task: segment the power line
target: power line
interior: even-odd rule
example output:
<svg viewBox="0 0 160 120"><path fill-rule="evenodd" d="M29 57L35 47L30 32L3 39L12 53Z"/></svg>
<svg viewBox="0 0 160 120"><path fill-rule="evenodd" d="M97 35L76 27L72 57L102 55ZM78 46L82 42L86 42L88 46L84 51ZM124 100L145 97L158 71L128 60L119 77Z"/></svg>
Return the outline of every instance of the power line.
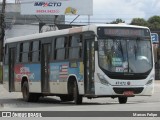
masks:
<svg viewBox="0 0 160 120"><path fill-rule="evenodd" d="M72 19L74 20L69 23L71 24L81 15L79 15L74 19Z"/></svg>

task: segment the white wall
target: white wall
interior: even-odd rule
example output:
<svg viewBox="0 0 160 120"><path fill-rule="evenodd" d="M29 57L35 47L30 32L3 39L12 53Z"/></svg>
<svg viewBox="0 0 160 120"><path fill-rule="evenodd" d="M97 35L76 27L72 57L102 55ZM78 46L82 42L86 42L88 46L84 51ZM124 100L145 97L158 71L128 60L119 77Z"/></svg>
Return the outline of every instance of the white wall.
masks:
<svg viewBox="0 0 160 120"><path fill-rule="evenodd" d="M27 35L37 33L39 33L39 25L13 25L11 29L9 29L5 30L5 39L15 37Z"/></svg>

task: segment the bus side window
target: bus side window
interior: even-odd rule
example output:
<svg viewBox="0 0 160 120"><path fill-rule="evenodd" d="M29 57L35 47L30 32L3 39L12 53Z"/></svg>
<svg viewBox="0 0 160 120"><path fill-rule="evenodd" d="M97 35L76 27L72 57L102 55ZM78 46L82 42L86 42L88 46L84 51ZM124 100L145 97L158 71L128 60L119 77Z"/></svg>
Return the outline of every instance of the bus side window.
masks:
<svg viewBox="0 0 160 120"><path fill-rule="evenodd" d="M69 44L69 37L65 37L64 50L65 48L65 59L68 59L69 49L68 50Z"/></svg>
<svg viewBox="0 0 160 120"><path fill-rule="evenodd" d="M52 36L51 40L52 38L52 44L51 42L52 47L51 48L51 52L50 61L54 60L55 56L54 58L55 52L54 53L55 47L55 40Z"/></svg>
<svg viewBox="0 0 160 120"><path fill-rule="evenodd" d="M25 42L27 43L23 43L23 49L22 58L22 62L28 62L28 57L29 53L28 55L29 51L29 42Z"/></svg>
<svg viewBox="0 0 160 120"><path fill-rule="evenodd" d="M39 45L38 52L39 56L38 57L38 61L40 61L41 55L41 41L39 41Z"/></svg>
<svg viewBox="0 0 160 120"><path fill-rule="evenodd" d="M29 62L32 62L32 58L33 46L33 42L34 41L30 42L29 49L29 55L28 56Z"/></svg>
<svg viewBox="0 0 160 120"><path fill-rule="evenodd" d="M33 41L33 45L32 56L32 62L36 62L40 61L40 42L38 41Z"/></svg>
<svg viewBox="0 0 160 120"><path fill-rule="evenodd" d="M19 62L22 62L22 57L23 47L23 43L20 43L19 48Z"/></svg>
<svg viewBox="0 0 160 120"><path fill-rule="evenodd" d="M65 37L60 37L56 39L56 43L55 54L55 59L58 60L64 60L65 58Z"/></svg>
<svg viewBox="0 0 160 120"><path fill-rule="evenodd" d="M71 37L70 38L70 44L69 48L70 46L69 51L69 59L78 59L82 57L82 36L80 35L75 35Z"/></svg>
<svg viewBox="0 0 160 120"><path fill-rule="evenodd" d="M80 35L79 48L80 49L79 52L79 57L82 58L82 50L83 46L82 48L83 43L82 45L83 40L82 35Z"/></svg>
<svg viewBox="0 0 160 120"><path fill-rule="evenodd" d="M53 52L54 56L54 60L56 60L57 53L56 46L56 40L58 39L54 39L53 43L54 41L54 47L53 51L55 52Z"/></svg>

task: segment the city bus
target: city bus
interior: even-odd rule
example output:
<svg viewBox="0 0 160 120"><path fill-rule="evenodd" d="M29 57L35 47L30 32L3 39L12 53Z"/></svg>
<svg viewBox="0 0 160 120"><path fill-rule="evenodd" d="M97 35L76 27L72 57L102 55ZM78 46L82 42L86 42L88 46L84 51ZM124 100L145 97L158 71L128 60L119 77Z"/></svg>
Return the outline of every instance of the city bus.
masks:
<svg viewBox="0 0 160 120"><path fill-rule="evenodd" d="M149 28L145 27L122 24L97 24L93 25L83 26L66 29L35 34L12 38L5 40L5 44L3 68L3 77L4 87L10 92L22 92L23 99L28 102L36 102L40 97L47 96L59 96L61 101L72 101L76 104L82 104L83 97L90 99L94 98L107 97L116 98L121 105L127 103L128 97L141 96L152 96L154 89L154 81L155 77L153 51L151 40L151 36Z"/></svg>

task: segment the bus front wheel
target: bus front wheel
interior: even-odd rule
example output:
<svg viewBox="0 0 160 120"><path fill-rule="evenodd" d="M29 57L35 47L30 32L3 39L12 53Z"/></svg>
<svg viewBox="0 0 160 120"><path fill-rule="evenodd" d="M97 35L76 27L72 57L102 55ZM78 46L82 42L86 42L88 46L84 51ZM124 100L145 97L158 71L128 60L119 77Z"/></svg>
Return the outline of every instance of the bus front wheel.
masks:
<svg viewBox="0 0 160 120"><path fill-rule="evenodd" d="M124 104L127 103L127 99L129 98L125 97L118 97L118 100L120 104Z"/></svg>
<svg viewBox="0 0 160 120"><path fill-rule="evenodd" d="M75 104L82 104L82 97L83 96L79 95L78 87L76 81L74 83L73 96Z"/></svg>

